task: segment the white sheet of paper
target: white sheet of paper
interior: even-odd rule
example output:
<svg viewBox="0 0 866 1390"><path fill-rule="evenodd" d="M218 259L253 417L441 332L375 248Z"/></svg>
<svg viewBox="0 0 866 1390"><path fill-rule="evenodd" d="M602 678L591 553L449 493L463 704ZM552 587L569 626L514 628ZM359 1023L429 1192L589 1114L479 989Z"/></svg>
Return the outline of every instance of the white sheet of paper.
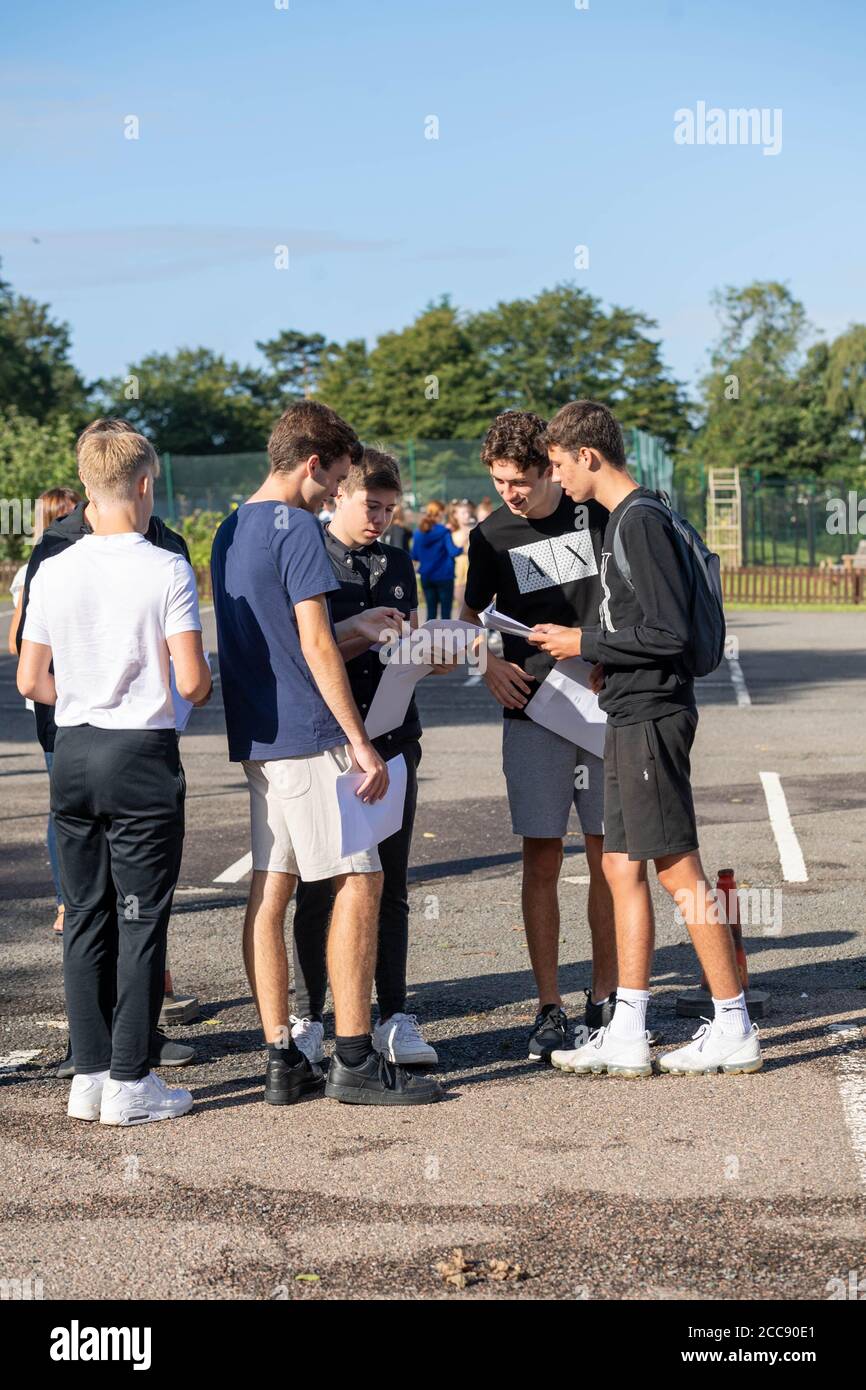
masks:
<svg viewBox="0 0 866 1390"><path fill-rule="evenodd" d="M492 602L479 616L484 628L492 629L510 635L522 636L531 631L530 627L496 609Z"/></svg>
<svg viewBox="0 0 866 1390"><path fill-rule="evenodd" d="M536 722L592 753L603 757L607 720L605 713L600 709L597 696L589 689L589 665L579 657L564 660L556 663L525 708L526 714Z"/></svg>
<svg viewBox="0 0 866 1390"><path fill-rule="evenodd" d="M420 649L420 641L416 636L414 647L411 634L403 638L384 670L365 721L365 728L370 738L376 738L400 726L403 722L416 685L420 680L432 671L434 663L417 660ZM417 632L427 631L434 635L433 646L435 650L435 636L437 632L457 632L478 633L478 626L456 619L435 618L421 624Z"/></svg>
<svg viewBox="0 0 866 1390"><path fill-rule="evenodd" d="M173 701L175 720L175 728L179 733L184 731L188 723L194 705L182 697L177 690L174 665L170 657L170 687ZM209 667L211 666L209 653L205 650L204 657Z"/></svg>
<svg viewBox="0 0 866 1390"><path fill-rule="evenodd" d="M407 782L407 768L404 756L400 754L387 761L390 782L385 797L375 803L365 803L355 794L366 774L352 771L340 774L336 781L338 805L341 823L342 845L341 854L346 856L364 853L396 832L402 824Z"/></svg>

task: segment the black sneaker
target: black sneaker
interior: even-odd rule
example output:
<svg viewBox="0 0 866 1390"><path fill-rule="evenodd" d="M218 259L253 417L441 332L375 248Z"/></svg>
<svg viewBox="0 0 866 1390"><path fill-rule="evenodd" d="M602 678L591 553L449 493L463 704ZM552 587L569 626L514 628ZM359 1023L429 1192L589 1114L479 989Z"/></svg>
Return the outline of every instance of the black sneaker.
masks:
<svg viewBox="0 0 866 1390"><path fill-rule="evenodd" d="M151 1068L186 1066L195 1060L195 1049L189 1045L172 1041L163 1033L155 1031L151 1043L151 1053L148 1063ZM66 1056L57 1068L57 1077L61 1079L71 1078L74 1074L74 1064L72 1058L70 1045L68 1043Z"/></svg>
<svg viewBox="0 0 866 1390"><path fill-rule="evenodd" d="M443 1097L442 1087L435 1079L413 1074L401 1065L392 1063L382 1054L374 1051L358 1066L348 1066L335 1054L332 1058L328 1073L325 1095L343 1102L367 1105L412 1105L433 1103Z"/></svg>
<svg viewBox="0 0 866 1390"><path fill-rule="evenodd" d="M316 1064L311 1064L307 1058L302 1056L302 1060L294 1066L290 1066L284 1058L272 1058L268 1060L265 1076L264 1097L265 1103L273 1105L287 1105L295 1103L305 1095L322 1089L325 1080L323 1070Z"/></svg>
<svg viewBox="0 0 866 1390"><path fill-rule="evenodd" d="M616 991L612 991L608 998L598 1003L593 1002L591 990L584 990L586 1001L584 1020L586 1028L591 1032L607 1026L611 1023L616 1003Z"/></svg>
<svg viewBox="0 0 866 1390"><path fill-rule="evenodd" d="M560 1005L546 1005L537 1015L532 1033L529 1038L528 1055L531 1060L549 1062L551 1053L555 1050L564 1049L568 1022L567 1017Z"/></svg>
<svg viewBox="0 0 866 1390"><path fill-rule="evenodd" d="M152 1068L163 1067L175 1067L187 1065L195 1060L195 1049L187 1044L171 1041L163 1032L155 1031L151 1043L151 1055L149 1059L149 1064Z"/></svg>

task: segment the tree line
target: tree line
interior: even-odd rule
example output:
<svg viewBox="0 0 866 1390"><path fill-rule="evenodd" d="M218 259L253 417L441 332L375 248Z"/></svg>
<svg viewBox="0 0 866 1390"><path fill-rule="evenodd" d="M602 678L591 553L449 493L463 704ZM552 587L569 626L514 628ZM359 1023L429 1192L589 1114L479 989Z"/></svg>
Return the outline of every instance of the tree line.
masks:
<svg viewBox="0 0 866 1390"><path fill-rule="evenodd" d="M572 282L478 312L461 312L447 296L429 305L403 328L382 334L372 345L359 338L341 344L290 328L256 344L259 362L244 365L202 346L148 354L115 377L86 382L72 361L69 326L53 319L50 308L18 293L0 277L0 496L33 496L49 483L74 481L73 436L95 414L122 414L145 432L162 454L221 454L263 450L274 417L292 401L306 395L325 400L354 424L363 439L479 440L494 414L506 408L531 409L547 417L569 399L590 396L610 403L625 424L661 438L687 476L711 464L759 470L763 479L811 476L856 481L862 478L866 432L866 325L854 323L829 343L813 331L804 306L786 285L770 281L720 289L713 297L719 325L704 377L690 395L665 364L655 322L636 310L606 305Z"/></svg>

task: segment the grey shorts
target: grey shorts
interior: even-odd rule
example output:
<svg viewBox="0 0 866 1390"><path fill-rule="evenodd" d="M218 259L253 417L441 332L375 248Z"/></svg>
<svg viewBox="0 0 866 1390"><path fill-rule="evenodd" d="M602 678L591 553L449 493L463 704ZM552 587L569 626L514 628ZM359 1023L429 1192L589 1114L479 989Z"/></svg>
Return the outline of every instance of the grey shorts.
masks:
<svg viewBox="0 0 866 1390"><path fill-rule="evenodd" d="M583 834L602 835L604 831L604 760L530 720L503 719L503 763L514 834L529 838L559 838L566 834L571 807L575 806Z"/></svg>

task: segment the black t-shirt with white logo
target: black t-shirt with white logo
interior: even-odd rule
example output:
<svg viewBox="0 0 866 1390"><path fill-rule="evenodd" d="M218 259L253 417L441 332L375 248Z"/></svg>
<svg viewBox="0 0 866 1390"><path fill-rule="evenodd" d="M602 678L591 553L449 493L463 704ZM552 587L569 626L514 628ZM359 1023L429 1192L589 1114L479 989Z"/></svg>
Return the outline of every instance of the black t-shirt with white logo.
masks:
<svg viewBox="0 0 866 1390"><path fill-rule="evenodd" d="M595 501L575 505L564 493L554 513L538 520L516 515L503 505L470 531L468 573L464 602L479 614L495 597L497 610L529 626L546 622L571 628L597 622L601 594L599 571L602 542L609 512ZM505 658L520 665L534 679L541 682L555 663L554 658L530 645L521 637L502 634ZM505 709L505 718L528 718L522 711Z"/></svg>

